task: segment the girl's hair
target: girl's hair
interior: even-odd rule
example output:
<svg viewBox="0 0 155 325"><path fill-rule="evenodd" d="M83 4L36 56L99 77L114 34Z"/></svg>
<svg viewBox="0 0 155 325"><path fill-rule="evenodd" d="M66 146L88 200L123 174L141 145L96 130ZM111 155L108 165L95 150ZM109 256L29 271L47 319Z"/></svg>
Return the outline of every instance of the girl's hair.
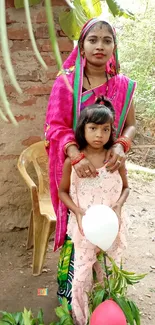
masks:
<svg viewBox="0 0 155 325"><path fill-rule="evenodd" d="M98 21L92 26L91 26L85 34L83 38L83 31L82 29L81 34L79 40L80 48L84 47L83 46L84 41L87 36L88 35L90 31L94 29L94 27L98 26L101 29L104 24L107 28L109 32L112 36L115 44L116 44L116 37L115 32L111 25L108 22L104 21Z"/></svg>
<svg viewBox="0 0 155 325"><path fill-rule="evenodd" d="M115 129L113 124L115 119L115 112L113 106L110 101L101 96L102 97L99 97L95 103L95 104L89 106L82 110L80 116L78 120L76 129L75 134L75 138L80 150L82 150L87 146L87 142L85 138L85 125L89 123L102 124L108 123L108 121L111 125L111 133L108 141L104 146L105 149L109 149L114 143L115 139Z"/></svg>

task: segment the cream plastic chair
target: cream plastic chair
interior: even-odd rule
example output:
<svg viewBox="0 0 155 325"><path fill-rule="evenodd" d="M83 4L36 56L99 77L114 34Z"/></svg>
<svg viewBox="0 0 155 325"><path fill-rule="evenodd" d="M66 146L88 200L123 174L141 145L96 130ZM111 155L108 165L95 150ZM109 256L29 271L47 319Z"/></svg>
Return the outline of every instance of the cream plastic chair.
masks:
<svg viewBox="0 0 155 325"><path fill-rule="evenodd" d="M21 174L29 188L31 193L32 207L28 234L27 245L27 250L33 246L33 275L36 276L41 274L46 252L49 238L51 234L55 231L56 218L54 210L51 201L49 188L48 167L48 157L44 145L44 141L40 141L30 146L22 152L19 158L18 163L18 168ZM38 179L38 188L37 186L29 175L27 171L28 166L32 163L36 172Z"/></svg>

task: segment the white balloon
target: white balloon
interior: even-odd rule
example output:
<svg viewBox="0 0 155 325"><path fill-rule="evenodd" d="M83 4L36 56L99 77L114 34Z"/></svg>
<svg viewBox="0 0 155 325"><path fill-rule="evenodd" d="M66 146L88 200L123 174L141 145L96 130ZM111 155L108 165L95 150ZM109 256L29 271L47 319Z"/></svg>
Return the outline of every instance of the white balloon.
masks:
<svg viewBox="0 0 155 325"><path fill-rule="evenodd" d="M117 236L119 228L119 225L118 218L115 212L109 207L105 205L94 205L88 209L82 219L82 225L85 236L90 242L105 251L110 248Z"/></svg>

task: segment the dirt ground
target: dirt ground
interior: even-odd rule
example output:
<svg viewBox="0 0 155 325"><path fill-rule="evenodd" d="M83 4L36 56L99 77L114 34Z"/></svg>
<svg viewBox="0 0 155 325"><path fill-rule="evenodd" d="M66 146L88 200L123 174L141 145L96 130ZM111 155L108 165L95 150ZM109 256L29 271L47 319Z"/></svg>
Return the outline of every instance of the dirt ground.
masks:
<svg viewBox="0 0 155 325"><path fill-rule="evenodd" d="M27 234L27 229L23 230L7 233L0 233L0 310L6 310L10 312L21 311L24 307L31 308L35 315L39 308L43 308L45 323L48 324L56 319L54 309L57 305L57 301L56 292L57 288L56 279L56 273L58 254L52 252L53 241L50 241L43 272L41 276L35 277L32 276L32 250L27 251L25 246ZM155 208L155 179L149 176L132 173L130 176L130 185L131 189L130 196L126 205L127 210L130 217L130 225L128 243L128 247L124 264L125 269L142 273L147 272L148 274L145 279L135 286L129 289L129 296L136 301L142 313L142 318L141 325L155 325L155 220L154 216ZM48 296L37 296L38 288L48 288Z"/></svg>

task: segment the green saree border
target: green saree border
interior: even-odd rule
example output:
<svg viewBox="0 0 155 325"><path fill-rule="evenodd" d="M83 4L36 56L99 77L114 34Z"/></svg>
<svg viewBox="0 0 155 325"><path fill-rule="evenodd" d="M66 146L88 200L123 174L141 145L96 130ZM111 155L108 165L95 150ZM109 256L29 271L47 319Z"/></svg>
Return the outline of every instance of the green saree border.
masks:
<svg viewBox="0 0 155 325"><path fill-rule="evenodd" d="M81 103L83 103L84 102L92 96L93 92L91 90L91 93L84 95L82 97Z"/></svg>
<svg viewBox="0 0 155 325"><path fill-rule="evenodd" d="M116 134L116 136L117 138L119 134L121 129L124 122L125 116L126 115L129 104L130 103L131 95L135 86L135 82L133 80L129 80L129 81L126 97L122 112L120 118L119 123Z"/></svg>
<svg viewBox="0 0 155 325"><path fill-rule="evenodd" d="M73 99L73 130L77 129L76 128L77 120L77 113L78 99L80 83L80 51L78 48L78 55L76 60L75 71L74 85L73 92L74 90Z"/></svg>

